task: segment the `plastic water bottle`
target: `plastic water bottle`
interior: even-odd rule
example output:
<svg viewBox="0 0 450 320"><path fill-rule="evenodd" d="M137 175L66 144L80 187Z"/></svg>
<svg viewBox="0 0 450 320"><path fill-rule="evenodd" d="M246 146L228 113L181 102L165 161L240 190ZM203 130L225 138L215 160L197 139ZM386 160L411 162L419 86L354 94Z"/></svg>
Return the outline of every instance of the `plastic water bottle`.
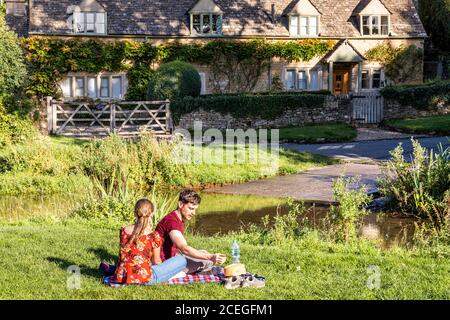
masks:
<svg viewBox="0 0 450 320"><path fill-rule="evenodd" d="M235 239L232 243L231 249L231 253L233 264L237 264L240 263L240 248L236 240Z"/></svg>

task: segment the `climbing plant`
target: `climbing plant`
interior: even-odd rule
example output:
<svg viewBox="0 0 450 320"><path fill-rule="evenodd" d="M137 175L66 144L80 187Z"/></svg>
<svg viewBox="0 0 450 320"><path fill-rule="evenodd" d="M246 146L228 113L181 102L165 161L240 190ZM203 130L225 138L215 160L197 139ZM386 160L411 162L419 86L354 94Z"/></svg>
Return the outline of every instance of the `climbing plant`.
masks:
<svg viewBox="0 0 450 320"><path fill-rule="evenodd" d="M394 48L391 44L386 42L373 48L366 53L366 57L368 61L377 61L381 63L385 66L385 75L395 84L411 82L417 80L417 75L422 75L422 68L423 50L413 45L407 47L401 46Z"/></svg>
<svg viewBox="0 0 450 320"><path fill-rule="evenodd" d="M153 65L178 60L189 62L210 67L213 81L216 87L225 80L226 86L225 91L250 91L256 84L257 77L262 74L269 58L277 57L288 60L302 60L307 61L316 56L326 54L334 45L334 41L311 40L280 42L270 42L262 40L240 41L211 41L204 44L189 44L173 43L156 46L146 42L124 41L105 42L97 40L70 40L30 37L22 40L22 45L31 75L27 93L40 97L58 95L58 84L68 72L82 72L97 73L103 71L115 72L120 71L127 71L129 83L127 99L137 100L145 98L148 82L152 75Z"/></svg>

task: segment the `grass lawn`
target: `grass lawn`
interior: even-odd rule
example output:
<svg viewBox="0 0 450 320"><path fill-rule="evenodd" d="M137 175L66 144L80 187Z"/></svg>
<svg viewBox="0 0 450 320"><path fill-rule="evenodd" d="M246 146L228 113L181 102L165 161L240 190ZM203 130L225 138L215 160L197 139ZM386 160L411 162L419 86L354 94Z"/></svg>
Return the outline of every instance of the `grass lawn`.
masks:
<svg viewBox="0 0 450 320"><path fill-rule="evenodd" d="M438 135L450 135L450 114L446 114L448 115L443 115L427 117L413 119L393 120L389 120L385 122L385 126L409 133L437 134Z"/></svg>
<svg viewBox="0 0 450 320"><path fill-rule="evenodd" d="M146 299L150 300L167 299L391 299L450 299L450 279L448 275L450 262L448 249L439 255L430 251L395 249L383 251L366 242L344 245L325 243L312 236L279 247L255 245L243 235L235 236L241 244L241 256L249 271L267 276L266 288L260 289L239 289L227 291L221 284L199 284L184 286L167 286L110 288L103 285L97 270L100 258L113 262L118 252L118 225L113 223L78 220L61 221L55 220L11 222L0 222L0 299ZM211 237L207 238L188 234L187 239L191 245L215 252L228 252L233 236ZM67 268L74 264L81 268L81 289L69 290L67 286L68 275ZM380 288L371 290L367 284L372 274L368 268L374 265L380 269Z"/></svg>
<svg viewBox="0 0 450 320"><path fill-rule="evenodd" d="M348 124L340 123L333 123L331 124L322 124L309 126L299 127L284 128L280 129L280 140L284 141L295 142L304 142L308 143L323 142L336 142L349 141L356 138L357 134L356 130Z"/></svg>

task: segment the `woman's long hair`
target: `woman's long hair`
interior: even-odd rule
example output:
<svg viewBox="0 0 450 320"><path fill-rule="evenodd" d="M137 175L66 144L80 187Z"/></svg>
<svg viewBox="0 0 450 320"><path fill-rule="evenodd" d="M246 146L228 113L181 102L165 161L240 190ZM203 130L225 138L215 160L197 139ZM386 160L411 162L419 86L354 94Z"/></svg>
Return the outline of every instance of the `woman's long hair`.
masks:
<svg viewBox="0 0 450 320"><path fill-rule="evenodd" d="M128 244L132 244L137 242L137 240L141 237L144 232L146 227L147 227L154 210L154 206L152 202L147 199L141 199L136 203L134 211L136 218L136 222L134 226L133 232L129 240Z"/></svg>

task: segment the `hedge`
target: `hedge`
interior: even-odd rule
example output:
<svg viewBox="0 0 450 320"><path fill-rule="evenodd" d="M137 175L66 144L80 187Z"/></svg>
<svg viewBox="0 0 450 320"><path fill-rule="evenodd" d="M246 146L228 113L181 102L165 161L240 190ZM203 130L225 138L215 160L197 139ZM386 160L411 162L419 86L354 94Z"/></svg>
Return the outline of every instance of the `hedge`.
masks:
<svg viewBox="0 0 450 320"><path fill-rule="evenodd" d="M387 99L394 100L405 106L412 106L422 110L428 110L436 107L439 103L443 103L447 105L450 103L450 81L435 81L417 85L406 85L388 86L381 90L382 95Z"/></svg>
<svg viewBox="0 0 450 320"><path fill-rule="evenodd" d="M282 93L270 94L253 94L231 95L213 95L198 97L197 98L189 97L172 101L171 108L174 120L178 124L181 116L201 109L205 111L215 111L224 114L230 114L235 117L257 117L268 120L272 120L282 115L288 109L323 107L326 95L320 92L320 94L308 93L296 94Z"/></svg>

